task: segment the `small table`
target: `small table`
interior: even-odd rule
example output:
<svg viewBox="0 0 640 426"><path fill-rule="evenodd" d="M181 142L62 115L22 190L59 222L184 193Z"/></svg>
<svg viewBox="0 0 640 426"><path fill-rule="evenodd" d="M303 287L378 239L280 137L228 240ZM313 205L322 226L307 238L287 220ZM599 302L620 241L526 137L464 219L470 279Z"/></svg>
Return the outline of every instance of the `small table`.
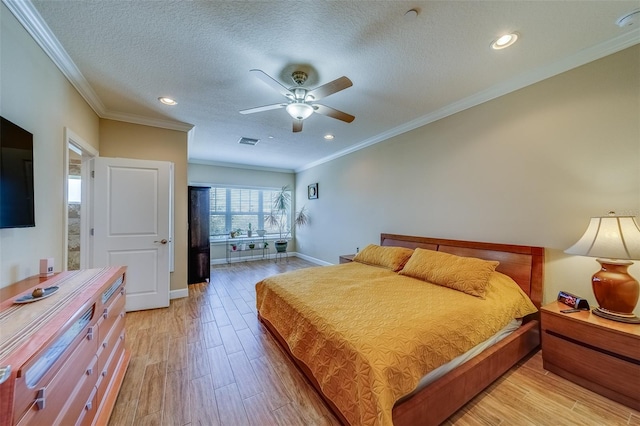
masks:
<svg viewBox="0 0 640 426"><path fill-rule="evenodd" d="M541 307L542 348L543 367L548 370L564 378L636 410L640 410L640 325L623 323L601 318L588 311L563 314L559 311L570 308L557 301Z"/></svg>
<svg viewBox="0 0 640 426"><path fill-rule="evenodd" d="M339 258L339 262L340 264L353 262L352 261L355 256L355 254L347 254L345 255L340 255Z"/></svg>

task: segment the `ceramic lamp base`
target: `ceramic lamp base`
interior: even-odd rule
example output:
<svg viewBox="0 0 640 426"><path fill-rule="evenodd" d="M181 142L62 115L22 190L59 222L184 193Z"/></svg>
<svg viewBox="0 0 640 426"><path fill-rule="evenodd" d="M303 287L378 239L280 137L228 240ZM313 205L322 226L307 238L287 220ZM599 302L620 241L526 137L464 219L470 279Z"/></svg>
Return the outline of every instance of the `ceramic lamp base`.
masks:
<svg viewBox="0 0 640 426"><path fill-rule="evenodd" d="M597 315L606 318L624 322L632 322L636 317L633 312L638 301L640 293L640 286L636 280L628 274L628 268L634 262L608 259L597 259L602 268L592 276L592 288L599 307L592 312Z"/></svg>

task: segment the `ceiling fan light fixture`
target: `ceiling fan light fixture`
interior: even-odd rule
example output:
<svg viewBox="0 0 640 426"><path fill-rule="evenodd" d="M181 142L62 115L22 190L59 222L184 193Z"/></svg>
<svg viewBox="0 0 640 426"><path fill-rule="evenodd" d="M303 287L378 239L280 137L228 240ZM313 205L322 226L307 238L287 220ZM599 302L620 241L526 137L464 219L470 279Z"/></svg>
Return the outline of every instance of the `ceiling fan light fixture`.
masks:
<svg viewBox="0 0 640 426"><path fill-rule="evenodd" d="M303 120L309 117L314 111L313 107L311 105L304 103L290 103L286 108L287 113L293 118L299 120Z"/></svg>

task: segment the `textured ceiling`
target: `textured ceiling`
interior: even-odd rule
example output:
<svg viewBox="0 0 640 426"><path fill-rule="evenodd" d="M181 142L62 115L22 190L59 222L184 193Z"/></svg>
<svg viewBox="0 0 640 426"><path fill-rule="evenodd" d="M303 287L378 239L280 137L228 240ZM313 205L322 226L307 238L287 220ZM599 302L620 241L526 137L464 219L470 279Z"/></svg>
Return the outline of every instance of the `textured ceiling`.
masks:
<svg viewBox="0 0 640 426"><path fill-rule="evenodd" d="M256 167L298 170L418 126L640 42L640 24L620 29L615 20L640 7L640 1L199 1L84 1L52 0L26 2L3 0L13 10L20 9L56 56L59 64L100 116L173 128L194 126L189 145L189 161L240 164ZM283 108L244 116L238 110L284 101L283 97L248 71L259 68L288 87L294 86L289 74L298 68L310 72L306 86L312 88L344 75L353 81L352 87L323 99L321 103L356 116L351 125L316 113L305 121L302 133L292 133L292 120ZM507 31L519 31L521 40L509 48L498 52L489 48L491 41ZM177 99L178 106L168 107L156 101L161 95ZM261 139L257 146L238 145L240 136ZM420 12L414 19L404 16L413 7ZM327 132L336 135L332 142L322 139Z"/></svg>

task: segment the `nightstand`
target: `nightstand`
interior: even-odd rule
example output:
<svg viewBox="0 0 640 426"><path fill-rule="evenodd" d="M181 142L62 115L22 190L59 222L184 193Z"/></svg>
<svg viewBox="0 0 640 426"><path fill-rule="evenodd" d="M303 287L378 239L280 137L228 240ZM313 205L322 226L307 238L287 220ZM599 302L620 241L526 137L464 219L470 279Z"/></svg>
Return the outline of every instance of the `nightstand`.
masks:
<svg viewBox="0 0 640 426"><path fill-rule="evenodd" d="M346 255L340 255L339 258L339 262L340 264L353 262L352 261L355 256L355 254L348 254Z"/></svg>
<svg viewBox="0 0 640 426"><path fill-rule="evenodd" d="M542 351L543 367L553 373L636 410L640 410L640 325L622 323L598 317L587 311L564 314L559 311L570 308L558 301L541 307Z"/></svg>

